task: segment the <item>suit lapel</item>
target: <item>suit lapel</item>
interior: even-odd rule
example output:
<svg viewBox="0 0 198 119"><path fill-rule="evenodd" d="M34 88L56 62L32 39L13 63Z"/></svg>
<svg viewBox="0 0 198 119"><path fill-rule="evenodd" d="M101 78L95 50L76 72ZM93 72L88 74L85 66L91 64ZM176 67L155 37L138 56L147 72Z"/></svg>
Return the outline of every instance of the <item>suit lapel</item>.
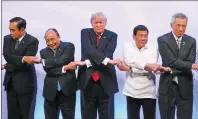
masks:
<svg viewBox="0 0 198 119"><path fill-rule="evenodd" d="M185 53L183 53L185 49L185 46L187 45L185 45L188 41L186 36L185 34L182 38L180 47L179 52L179 56L177 57L181 57L179 58L183 57L183 54Z"/></svg>
<svg viewBox="0 0 198 119"><path fill-rule="evenodd" d="M108 32L105 28L105 30L101 37L99 42L98 49L100 49L102 52L103 50L107 44L108 44L109 40L107 36L108 34Z"/></svg>
<svg viewBox="0 0 198 119"><path fill-rule="evenodd" d="M27 32L21 41L19 45L15 51L17 51L23 48L24 44L29 41L27 41L28 37L28 35ZM14 46L15 48L15 43ZM16 41L15 42L16 44Z"/></svg>
<svg viewBox="0 0 198 119"><path fill-rule="evenodd" d="M54 58L54 53L50 48L46 47L46 52L43 54L46 55L46 58Z"/></svg>
<svg viewBox="0 0 198 119"><path fill-rule="evenodd" d="M59 58L62 53L64 48L63 47L64 45L62 44L64 44L61 40L60 45L56 50L56 53L55 58Z"/></svg>
<svg viewBox="0 0 198 119"><path fill-rule="evenodd" d="M171 31L168 35L169 35L169 38L167 39L167 43L170 47L175 55L176 56L178 56L179 48L175 39Z"/></svg>
<svg viewBox="0 0 198 119"><path fill-rule="evenodd" d="M91 44L94 44L94 46L98 45L96 43L97 36L94 30L93 29L92 27L90 34L91 38Z"/></svg>
<svg viewBox="0 0 198 119"><path fill-rule="evenodd" d="M15 39L11 39L11 44L9 45L11 45L10 49L11 47L11 52L14 53L15 52L15 48L16 40Z"/></svg>

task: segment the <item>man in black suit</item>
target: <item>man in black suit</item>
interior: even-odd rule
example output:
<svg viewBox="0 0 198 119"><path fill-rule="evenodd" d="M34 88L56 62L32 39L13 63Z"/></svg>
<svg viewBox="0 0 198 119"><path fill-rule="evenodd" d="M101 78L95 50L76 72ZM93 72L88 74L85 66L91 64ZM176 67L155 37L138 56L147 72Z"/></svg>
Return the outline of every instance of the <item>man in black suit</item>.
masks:
<svg viewBox="0 0 198 119"><path fill-rule="evenodd" d="M60 36L57 30L52 28L53 29L48 29L45 34L45 38L47 47L43 49L40 51L41 59L39 59L35 60L35 63L42 63L43 66L46 73L44 84L43 95L45 99L44 104L45 114L45 118L48 119L58 119L59 117L59 108L60 108L63 118L64 119L75 119L75 110L76 98L77 82L75 72L76 66L77 65L71 61L74 61L74 56L75 48L73 44L69 42L63 42L60 40Z"/></svg>
<svg viewBox="0 0 198 119"><path fill-rule="evenodd" d="M36 85L36 73L35 68L33 62L35 54L36 55L38 48L39 41L34 37L29 34L25 32L26 26L26 22L23 18L17 17L15 17L10 20L9 28L10 30L10 35L7 35L4 37L3 52L4 57L7 63L4 65L2 65L2 69L6 69L6 71L3 84L7 93L7 101L8 115L8 119L26 119L31 115L33 116L32 112L34 112L34 109L30 109L35 107L30 105L35 97Z"/></svg>
<svg viewBox="0 0 198 119"><path fill-rule="evenodd" d="M115 50L117 43L117 34L113 32L106 29L105 28L107 20L105 16L101 13L100 12L92 15L91 19L91 23L93 28L82 29L81 32L81 53L82 55L81 62L75 62L79 65L81 65L79 69L78 74L79 86L82 92L83 97L84 109L83 119L96 119L97 115L97 108L99 112L99 118L102 119L108 119L110 118L110 114L108 114L109 101L110 97L114 95L118 91L118 87L115 68L114 69L114 64L118 64L119 60L113 60L113 54Z"/></svg>
<svg viewBox="0 0 198 119"><path fill-rule="evenodd" d="M158 46L162 59L162 65L166 67L170 67L171 71L172 72L168 73L161 74L160 78L159 89L159 107L160 111L161 119L174 119L175 115L175 107L177 107L177 118L180 119L192 119L193 103L193 77L191 69L196 69L198 68L197 64L192 64L195 62L196 52L196 40L190 36L186 35L185 32L187 25L187 23L188 19L186 15L182 13L178 13L173 15L171 23L172 31L172 32L166 34L158 38Z"/></svg>

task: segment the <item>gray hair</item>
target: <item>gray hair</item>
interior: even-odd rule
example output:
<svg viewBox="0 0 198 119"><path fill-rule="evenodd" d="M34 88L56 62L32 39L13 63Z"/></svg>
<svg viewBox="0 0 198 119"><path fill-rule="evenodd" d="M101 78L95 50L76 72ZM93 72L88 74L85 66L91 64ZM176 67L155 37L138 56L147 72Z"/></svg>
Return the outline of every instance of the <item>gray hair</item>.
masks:
<svg viewBox="0 0 198 119"><path fill-rule="evenodd" d="M185 14L181 13L177 13L173 15L172 18L171 23L174 23L176 18L186 19L188 23L188 18Z"/></svg>
<svg viewBox="0 0 198 119"><path fill-rule="evenodd" d="M90 22L92 23L92 21L93 21L95 17L99 16L104 18L105 22L107 22L107 18L105 16L102 12L95 12L97 13L93 13L91 16Z"/></svg>

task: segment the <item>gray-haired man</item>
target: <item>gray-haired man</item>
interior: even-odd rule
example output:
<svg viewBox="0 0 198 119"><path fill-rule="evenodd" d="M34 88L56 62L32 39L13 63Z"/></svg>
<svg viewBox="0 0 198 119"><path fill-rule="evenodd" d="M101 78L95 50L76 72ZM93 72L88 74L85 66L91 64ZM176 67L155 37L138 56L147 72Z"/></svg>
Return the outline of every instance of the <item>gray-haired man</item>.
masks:
<svg viewBox="0 0 198 119"><path fill-rule="evenodd" d="M161 119L174 119L175 115L175 107L177 107L177 118L180 119L192 119L193 101L193 78L191 69L197 69L197 64L192 64L195 62L196 52L196 40L190 36L186 35L185 32L187 25L187 23L188 19L186 15L182 13L177 13L172 16L171 26L173 30L171 32L159 37L158 40L158 46L160 54L161 54L163 66L168 67L170 67L172 71L168 73L161 74L160 78L159 89L159 107L160 111Z"/></svg>

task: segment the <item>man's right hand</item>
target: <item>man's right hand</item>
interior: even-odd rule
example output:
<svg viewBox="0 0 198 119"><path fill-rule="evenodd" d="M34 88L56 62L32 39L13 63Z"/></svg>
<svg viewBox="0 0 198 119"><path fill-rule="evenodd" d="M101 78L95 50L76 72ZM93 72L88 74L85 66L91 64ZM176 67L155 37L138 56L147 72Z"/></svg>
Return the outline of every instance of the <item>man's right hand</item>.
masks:
<svg viewBox="0 0 198 119"><path fill-rule="evenodd" d="M76 70L77 66L77 64L73 62L68 63L70 64L64 66L64 69L65 71L70 70Z"/></svg>
<svg viewBox="0 0 198 119"><path fill-rule="evenodd" d="M192 64L192 69L197 70L198 70L198 64Z"/></svg>
<svg viewBox="0 0 198 119"><path fill-rule="evenodd" d="M74 63L77 65L82 66L86 65L86 62L84 61L75 61Z"/></svg>
<svg viewBox="0 0 198 119"><path fill-rule="evenodd" d="M159 70L161 65L157 64L151 64L147 63L145 67L147 69L149 69L155 72Z"/></svg>
<svg viewBox="0 0 198 119"><path fill-rule="evenodd" d="M23 62L25 62L29 64L35 63L34 62L35 56L24 56L23 58Z"/></svg>
<svg viewBox="0 0 198 119"><path fill-rule="evenodd" d="M124 71L130 71L132 69L124 63L123 62L119 62L117 65L117 68L118 66L119 70Z"/></svg>
<svg viewBox="0 0 198 119"><path fill-rule="evenodd" d="M115 60L109 60L108 63L114 65L116 65L122 62L118 59L113 59Z"/></svg>

